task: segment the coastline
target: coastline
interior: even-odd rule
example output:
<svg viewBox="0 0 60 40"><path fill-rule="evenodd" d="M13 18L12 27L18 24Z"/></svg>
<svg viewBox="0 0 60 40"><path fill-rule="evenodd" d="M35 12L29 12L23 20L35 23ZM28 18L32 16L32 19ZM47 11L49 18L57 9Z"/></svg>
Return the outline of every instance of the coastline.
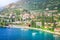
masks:
<svg viewBox="0 0 60 40"><path fill-rule="evenodd" d="M56 32L52 32L48 30L44 30L39 28L34 28L26 26L16 25L12 25L12 27L10 26L11 27L7 26L7 27L12 28L21 28L28 29L39 30L50 33L57 35L59 35L60 37L60 33Z"/></svg>
<svg viewBox="0 0 60 40"><path fill-rule="evenodd" d="M48 30L44 30L39 28L35 28L26 26L16 25L11 25L9 26L5 26L3 27L12 28L19 28L30 29L35 30L39 30L50 33L57 35L59 35L60 37L60 33L56 32L52 32Z"/></svg>

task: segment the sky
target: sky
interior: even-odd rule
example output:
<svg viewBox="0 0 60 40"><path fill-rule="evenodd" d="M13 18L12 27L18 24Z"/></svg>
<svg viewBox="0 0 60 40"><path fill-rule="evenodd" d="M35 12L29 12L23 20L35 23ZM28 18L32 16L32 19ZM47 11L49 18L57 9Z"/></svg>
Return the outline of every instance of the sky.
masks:
<svg viewBox="0 0 60 40"><path fill-rule="evenodd" d="M0 7L3 7L13 2L17 2L19 0L0 0Z"/></svg>

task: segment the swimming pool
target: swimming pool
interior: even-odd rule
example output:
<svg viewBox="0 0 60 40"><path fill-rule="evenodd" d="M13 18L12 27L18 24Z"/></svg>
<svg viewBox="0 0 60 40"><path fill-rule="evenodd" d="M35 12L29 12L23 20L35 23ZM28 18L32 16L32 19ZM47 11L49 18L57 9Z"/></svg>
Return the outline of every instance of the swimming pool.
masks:
<svg viewBox="0 0 60 40"><path fill-rule="evenodd" d="M0 28L0 40L60 40L60 36L54 35L50 33L45 32L37 30L26 29L20 28Z"/></svg>

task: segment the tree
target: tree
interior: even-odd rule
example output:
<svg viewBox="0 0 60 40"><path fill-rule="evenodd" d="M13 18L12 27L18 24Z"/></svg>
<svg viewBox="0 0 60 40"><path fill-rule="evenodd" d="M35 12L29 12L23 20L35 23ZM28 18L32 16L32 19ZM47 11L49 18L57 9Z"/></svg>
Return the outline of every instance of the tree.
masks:
<svg viewBox="0 0 60 40"><path fill-rule="evenodd" d="M36 27L36 25L35 21L32 20L31 23L31 27Z"/></svg>

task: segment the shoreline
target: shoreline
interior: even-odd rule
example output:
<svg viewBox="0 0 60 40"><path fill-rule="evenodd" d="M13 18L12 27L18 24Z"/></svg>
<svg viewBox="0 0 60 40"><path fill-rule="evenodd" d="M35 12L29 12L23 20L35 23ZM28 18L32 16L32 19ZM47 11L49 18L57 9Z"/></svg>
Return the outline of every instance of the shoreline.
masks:
<svg viewBox="0 0 60 40"><path fill-rule="evenodd" d="M60 33L54 32L48 31L50 30L45 30L38 28L34 28L26 26L15 25L14 24L12 28L23 28L28 29L39 30L50 33L57 35L59 35L60 37Z"/></svg>
<svg viewBox="0 0 60 40"><path fill-rule="evenodd" d="M41 31L39 30L50 33L57 35L59 35L60 37L60 33L56 32L52 32L48 30L44 30L39 28L35 28L26 26L16 25L12 25L10 26L6 26L4 27L11 28L19 28L30 29L37 30Z"/></svg>

